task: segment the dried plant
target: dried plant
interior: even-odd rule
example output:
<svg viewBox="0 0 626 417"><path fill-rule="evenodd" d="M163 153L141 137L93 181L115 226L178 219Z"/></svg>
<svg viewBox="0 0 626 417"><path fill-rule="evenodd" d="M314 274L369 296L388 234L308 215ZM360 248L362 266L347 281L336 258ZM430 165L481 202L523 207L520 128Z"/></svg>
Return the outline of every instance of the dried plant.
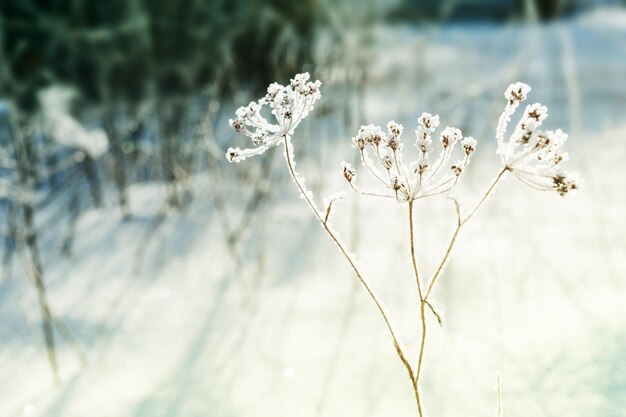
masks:
<svg viewBox="0 0 626 417"><path fill-rule="evenodd" d="M462 228L479 210L508 172L535 189L555 191L562 196L578 188L579 180L576 174L562 171L560 165L568 157L561 150L567 137L562 131L540 131L539 128L547 116L547 108L538 103L527 106L513 133L506 142L504 138L509 121L520 103L525 100L530 90L529 86L520 82L512 84L505 92L506 106L497 126L496 138L502 166L488 187L469 210L464 210L455 198L449 197L454 204L456 216L456 226L434 272L427 281L419 269L415 252L413 206L416 200L448 192L455 187L468 165L478 142L473 137L463 137L459 129L447 126L439 135L440 149L437 157L431 164L433 149L432 136L439 125L439 116L424 113L419 117L416 135L417 159L409 163L404 162L402 138L403 126L393 121L388 122L386 133L381 127L373 125L362 126L352 141L361 158L362 165L382 188L378 190L364 190L356 183L357 171L346 162L342 162L341 173L352 189L363 195L393 199L408 206L410 253L420 307L421 340L417 357L413 365L401 343L391 319L383 303L371 286L356 258L329 222L334 203L342 195L331 195L324 200L324 211L318 207L311 192L306 188L304 179L296 172L292 139L295 127L307 116L320 96L320 81L310 82L308 73L296 75L287 86L272 84L263 98L237 110L235 118L230 120L230 125L250 138L257 147L249 149L229 148L226 155L229 161L237 162L264 152L272 147L282 145L288 170L299 191L328 235L335 243L352 268L385 322L398 356L406 369L412 387L420 417L425 415L423 400L420 386L427 335L426 309L430 310L441 325L441 317L432 305L432 294L443 273ZM277 123L271 124L261 114L264 105L269 106ZM450 163L456 143L460 143L462 159Z"/></svg>

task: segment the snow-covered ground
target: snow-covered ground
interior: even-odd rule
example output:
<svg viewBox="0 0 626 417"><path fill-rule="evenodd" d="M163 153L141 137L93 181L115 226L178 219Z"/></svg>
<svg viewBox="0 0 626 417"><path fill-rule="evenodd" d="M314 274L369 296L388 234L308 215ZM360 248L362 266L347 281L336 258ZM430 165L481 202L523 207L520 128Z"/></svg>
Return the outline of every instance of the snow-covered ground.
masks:
<svg viewBox="0 0 626 417"><path fill-rule="evenodd" d="M147 232L166 195L161 185L135 185L130 190L133 218L124 221L113 205L85 213L79 221L72 258L59 254L63 226L49 219L54 206L39 215L46 278L52 308L75 334L88 359L82 367L70 345L59 343L59 360L63 383L55 386L46 359L36 295L16 258L11 279L0 283L0 416L91 417L222 417L416 416L410 386L381 320L338 252L324 235L286 177L279 155L275 155L269 197L254 211L252 221L232 248L226 244L223 221L237 222L249 195L248 187L232 172L243 167L222 165L222 175L200 175L189 180L195 199L181 212L170 212L155 233ZM443 329L432 320L425 362L423 389L429 416L496 416L496 374L500 374L506 416L618 417L626 415L626 194L624 190L626 134L626 15L618 9L544 27L461 25L415 29L406 27L372 29L368 81L362 88L363 117L352 124L400 121L410 133L421 111L439 112L444 125L457 125L480 140L469 176L454 192L468 206L498 169L492 138L506 85L519 79L534 86L530 101L542 101L551 111L546 126L570 131L568 167L586 179L583 191L569 198L537 192L509 177L463 233L434 300L444 315ZM357 253L393 316L413 358L417 353L418 327L414 285L409 264L406 206L353 196L338 205L334 223ZM324 194L345 188L338 175L339 161L351 159L350 130L332 111L329 116L309 117L296 140L296 152L307 154L297 165L313 189ZM416 234L421 269L431 272L454 225L452 204L443 197L419 204ZM324 91L318 110L327 103L341 107L341 92ZM226 212L216 209L215 196L224 197Z"/></svg>

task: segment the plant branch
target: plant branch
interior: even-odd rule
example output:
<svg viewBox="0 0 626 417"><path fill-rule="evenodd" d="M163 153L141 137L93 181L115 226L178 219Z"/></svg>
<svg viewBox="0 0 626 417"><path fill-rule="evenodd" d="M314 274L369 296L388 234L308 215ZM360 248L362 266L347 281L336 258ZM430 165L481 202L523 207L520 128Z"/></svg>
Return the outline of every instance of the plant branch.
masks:
<svg viewBox="0 0 626 417"><path fill-rule="evenodd" d="M410 240L411 258L417 287L420 301L424 300L421 283L418 270L415 253L414 240L413 202L413 200L408 201L409 214L409 218Z"/></svg>
<svg viewBox="0 0 626 417"><path fill-rule="evenodd" d="M463 218L460 213L460 209L457 201L453 199L456 208L457 216L457 226L454 231L441 261L436 271L431 279L424 298L427 301L431 293L447 262L451 254L461 229L465 223L469 221L479 209L494 190L499 181L503 178L504 174L508 171L508 167L506 166L501 169L494 179L489 187L482 197L470 212Z"/></svg>
<svg viewBox="0 0 626 417"><path fill-rule="evenodd" d="M443 319L441 315L435 308L432 304L432 303L426 300L424 302L429 308L433 314L436 318L440 326L443 326Z"/></svg>
<svg viewBox="0 0 626 417"><path fill-rule="evenodd" d="M357 278L363 286L376 306L387 327L398 355L408 373L412 381L414 377L414 373L412 368L404 353L391 321L381 301L372 289L364 275L360 270L355 260L335 230L326 222L324 214L318 209L309 192L295 170L295 164L292 154L292 145L289 135L284 138L284 146L285 156L289 172L293 180L300 192L303 198L312 210L315 216L330 237L339 248L341 252L348 262L355 273Z"/></svg>
<svg viewBox="0 0 626 417"><path fill-rule="evenodd" d="M416 399L417 399L419 416L422 417L423 413L421 401L421 394L419 389L420 379L422 368L423 358L425 350L426 337L427 333L427 329L425 313L425 309L426 301L421 299L420 306L420 317L422 326L420 347L418 356L418 360L416 368L414 383L414 387Z"/></svg>
<svg viewBox="0 0 626 417"><path fill-rule="evenodd" d="M411 258L420 301L420 314L422 327L420 348L419 353L416 370L413 382L413 387L418 409L419 415L421 417L423 416L423 409L419 387L421 370L426 338L426 323L424 311L425 301L422 290L415 253L413 217L413 200L409 200L408 204L409 212L409 222L410 240Z"/></svg>

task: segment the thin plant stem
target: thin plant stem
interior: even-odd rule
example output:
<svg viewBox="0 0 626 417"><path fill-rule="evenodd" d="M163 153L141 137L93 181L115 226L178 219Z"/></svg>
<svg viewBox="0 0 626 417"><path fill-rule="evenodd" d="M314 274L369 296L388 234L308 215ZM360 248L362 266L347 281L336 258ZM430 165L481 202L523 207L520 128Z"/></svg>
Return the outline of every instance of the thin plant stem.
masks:
<svg viewBox="0 0 626 417"><path fill-rule="evenodd" d="M350 253L336 231L330 227L324 216L310 196L308 191L302 182L294 168L295 165L292 154L290 137L286 136L284 140L284 146L285 156L289 172L293 180L300 192L303 198L313 211L314 215L331 239L335 242L355 273L356 276L367 292L375 304L387 327L398 355L412 380L414 379L414 374L413 369L405 355L390 319L381 301L372 289Z"/></svg>
<svg viewBox="0 0 626 417"><path fill-rule="evenodd" d="M418 409L420 417L423 415L422 409L421 398L421 394L419 390L420 379L422 368L423 358L425 350L426 339L427 331L427 327L425 313L425 307L426 303L423 299L420 303L420 317L422 325L421 340L419 352L417 365L415 375L415 383L416 395L418 399Z"/></svg>
<svg viewBox="0 0 626 417"><path fill-rule="evenodd" d="M504 174L510 169L506 166L501 169L494 179L489 187L482 197L470 212L463 219L455 199L457 214L457 224L443 257L430 281L429 285L423 300L427 301L449 258L458 237L461 229L475 214L494 190L499 181L503 178Z"/></svg>
<svg viewBox="0 0 626 417"><path fill-rule="evenodd" d="M422 329L420 347L416 370L413 382L413 387L420 417L423 416L423 408L419 386L422 360L425 346L426 332L426 324L424 310L425 303L415 254L414 224L413 217L413 200L408 201L409 215L409 223L410 239L411 259L420 301L420 309L421 325Z"/></svg>
<svg viewBox="0 0 626 417"><path fill-rule="evenodd" d="M487 190L479 201L464 219L461 216L460 209L456 200L453 200L456 206L457 220L457 225L444 255L430 283L425 295L423 294L417 264L415 253L414 242L413 201L409 201L409 219L411 258L418 290L420 301L421 339L416 369L412 383L418 408L419 416L423 417L423 407L420 389L420 379L422 372L422 367L426 343L427 331L427 324L425 314L425 308L427 304L432 310L432 305L428 302L428 298L448 259L462 227L475 214L495 188L497 184L508 169L506 166L497 175Z"/></svg>
<svg viewBox="0 0 626 417"><path fill-rule="evenodd" d="M409 214L409 218L410 240L411 258L416 282L420 300L420 302L424 300L417 264L416 260L414 242L413 209L413 200L408 201Z"/></svg>

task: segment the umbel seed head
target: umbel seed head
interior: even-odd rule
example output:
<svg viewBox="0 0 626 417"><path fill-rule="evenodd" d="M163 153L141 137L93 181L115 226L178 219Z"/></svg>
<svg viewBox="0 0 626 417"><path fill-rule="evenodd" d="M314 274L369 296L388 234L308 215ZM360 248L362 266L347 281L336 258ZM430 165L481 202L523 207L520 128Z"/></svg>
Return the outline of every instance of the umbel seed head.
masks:
<svg viewBox="0 0 626 417"><path fill-rule="evenodd" d="M439 116L424 112L418 119L417 124L415 145L418 153L417 159L405 164L402 149L402 140L403 126L392 120L387 123L387 134L377 125L363 125L352 140L354 146L359 152L362 164L384 188L382 191L364 192L356 185L354 179L356 171L343 166L342 173L355 191L368 195L393 198L400 202L408 202L434 195L445 193L454 187L468 164L477 144L476 140L470 137L462 138L461 130L453 127L446 127L440 134L441 150L432 163L433 141L431 136L440 124ZM449 163L455 144L460 141L465 159L452 165Z"/></svg>
<svg viewBox="0 0 626 417"><path fill-rule="evenodd" d="M281 143L288 137L292 135L295 129L314 107L315 102L321 98L320 89L321 81L309 81L310 75L305 72L294 76L288 85L284 86L274 82L268 86L266 95L257 101L253 101L248 104L237 109L235 113L235 118L229 120L229 124L237 132L241 132L248 136L256 147L247 149L230 148L225 155L230 162L239 162L249 157L263 153L268 149ZM271 124L262 114L264 106L268 108L274 119Z"/></svg>
<svg viewBox="0 0 626 417"><path fill-rule="evenodd" d="M576 174L562 170L561 165L567 158L567 154L562 149L567 139L567 135L562 130L550 131L539 130L548 115L547 107L539 103L529 104L525 109L513 132L506 141L504 137L508 123L521 101L525 100L531 89L525 83L517 82L509 86L505 93L507 104L501 117L496 134L498 142L498 153L501 157L504 167L523 182L535 189L547 191L553 190L562 196L579 188L580 180Z"/></svg>

